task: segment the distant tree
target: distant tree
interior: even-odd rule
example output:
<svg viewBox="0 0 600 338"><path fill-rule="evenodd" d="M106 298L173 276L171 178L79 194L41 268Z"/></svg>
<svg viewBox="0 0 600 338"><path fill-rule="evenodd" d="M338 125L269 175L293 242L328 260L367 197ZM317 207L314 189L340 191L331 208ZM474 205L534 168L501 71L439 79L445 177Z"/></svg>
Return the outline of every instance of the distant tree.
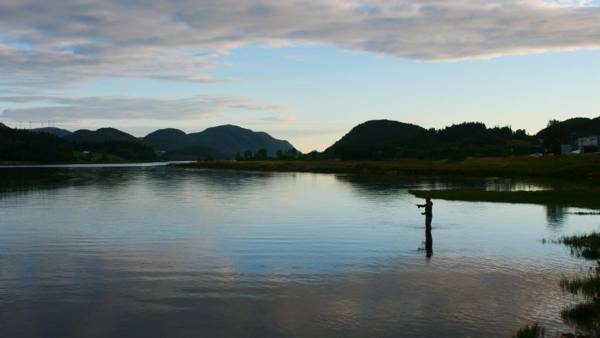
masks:
<svg viewBox="0 0 600 338"><path fill-rule="evenodd" d="M242 155L238 152L237 152L235 156L235 160L238 161L242 161L243 159Z"/></svg>
<svg viewBox="0 0 600 338"><path fill-rule="evenodd" d="M28 162L51 163L69 162L74 160L73 147L69 142L63 139L47 133L37 133L24 130L19 130L0 125L0 161L17 161Z"/></svg>
<svg viewBox="0 0 600 338"><path fill-rule="evenodd" d="M301 153L297 150L295 148L291 148L286 152L286 156L291 159L298 159L300 157Z"/></svg>
<svg viewBox="0 0 600 338"><path fill-rule="evenodd" d="M259 149L254 156L254 159L257 160L267 160L268 158L268 154L266 149Z"/></svg>
<svg viewBox="0 0 600 338"><path fill-rule="evenodd" d="M315 160L320 158L321 157L321 153L317 152L319 151L313 150L315 151L311 151L308 155L309 159L311 159Z"/></svg>
<svg viewBox="0 0 600 338"><path fill-rule="evenodd" d="M514 132L514 137L518 139L526 139L529 137L524 129L519 129Z"/></svg>
<svg viewBox="0 0 600 338"><path fill-rule="evenodd" d="M568 136L566 131L561 122L557 120L549 120L544 137L544 146L549 152L560 153L561 144L568 143Z"/></svg>
<svg viewBox="0 0 600 338"><path fill-rule="evenodd" d="M404 124L391 121L372 121L360 125L352 129L349 133L325 151L321 156L328 158L335 158L351 160L380 160L407 158L461 160L467 157L498 156L504 156L530 154L536 147L531 136L523 130L513 131L510 126L498 126L488 129L485 124L477 122L468 122L457 124L440 129L425 129L417 126Z"/></svg>

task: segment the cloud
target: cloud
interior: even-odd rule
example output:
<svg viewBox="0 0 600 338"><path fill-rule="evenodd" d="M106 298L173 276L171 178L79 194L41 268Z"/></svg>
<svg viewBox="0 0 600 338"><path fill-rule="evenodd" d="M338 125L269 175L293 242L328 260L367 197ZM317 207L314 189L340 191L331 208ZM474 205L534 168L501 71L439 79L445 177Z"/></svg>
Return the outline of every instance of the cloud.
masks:
<svg viewBox="0 0 600 338"><path fill-rule="evenodd" d="M258 119L259 122L264 123L268 123L287 124L294 123L298 122L297 119L291 116L283 116L275 115L273 116L269 116L263 117Z"/></svg>
<svg viewBox="0 0 600 338"><path fill-rule="evenodd" d="M5 109L0 116L5 119L16 121L39 121L54 120L58 121L107 120L133 120L137 119L152 120L189 120L209 118L224 112L236 110L249 111L263 110L268 111L277 110L278 105L253 103L243 98L230 96L212 96L206 95L180 99L166 98L156 98L136 97L132 98L114 97L81 97L31 96L0 96L0 102L16 105L26 104L30 107L11 108Z"/></svg>
<svg viewBox="0 0 600 338"><path fill-rule="evenodd" d="M142 77L194 81L215 81L209 72L220 65L218 57L239 46L250 43L260 43L277 46L292 42L332 44L348 50L367 51L426 61L459 60L582 48L598 48L600 44L600 9L596 1L582 0L497 0L493 2L480 0L294 0L287 1L273 0L94 0L3 0L0 4L0 71L3 84L28 86L52 83L60 84L107 76Z"/></svg>

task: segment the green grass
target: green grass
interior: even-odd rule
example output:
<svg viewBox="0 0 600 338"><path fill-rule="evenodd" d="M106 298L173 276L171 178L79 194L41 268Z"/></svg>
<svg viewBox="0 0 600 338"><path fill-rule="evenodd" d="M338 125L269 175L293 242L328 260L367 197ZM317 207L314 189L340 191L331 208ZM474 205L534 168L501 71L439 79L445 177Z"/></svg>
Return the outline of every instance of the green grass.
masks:
<svg viewBox="0 0 600 338"><path fill-rule="evenodd" d="M422 198L429 197L433 199L438 199L456 201L489 202L539 204L546 205L595 209L600 209L600 190L594 189L558 190L528 191L493 191L477 190L452 189L448 190L411 190L409 192L417 197Z"/></svg>
<svg viewBox="0 0 600 338"><path fill-rule="evenodd" d="M548 156L540 158L526 157L478 158L469 158L463 161L448 161L420 160L412 159L388 161L348 161L326 160L304 161L210 161L187 164L178 164L178 166L190 168L219 169L288 172L345 173L386 174L449 175L480 176L529 177L548 177L572 180L585 180L600 183L600 156L592 155L582 155L578 156Z"/></svg>

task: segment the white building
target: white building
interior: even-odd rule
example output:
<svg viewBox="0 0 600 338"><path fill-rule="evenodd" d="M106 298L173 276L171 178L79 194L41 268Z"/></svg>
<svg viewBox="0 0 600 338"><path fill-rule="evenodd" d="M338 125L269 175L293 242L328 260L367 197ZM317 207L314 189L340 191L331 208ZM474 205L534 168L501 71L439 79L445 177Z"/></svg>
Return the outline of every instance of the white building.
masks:
<svg viewBox="0 0 600 338"><path fill-rule="evenodd" d="M587 137L578 138L577 141L577 145L580 151L583 152L596 152L600 150L600 136L589 136Z"/></svg>

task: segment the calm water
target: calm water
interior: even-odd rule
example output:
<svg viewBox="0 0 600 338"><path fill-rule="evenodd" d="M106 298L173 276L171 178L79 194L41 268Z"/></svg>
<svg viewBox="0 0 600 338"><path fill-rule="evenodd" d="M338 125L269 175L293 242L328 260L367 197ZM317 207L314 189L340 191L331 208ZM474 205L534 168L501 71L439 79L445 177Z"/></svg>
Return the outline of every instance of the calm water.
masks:
<svg viewBox="0 0 600 338"><path fill-rule="evenodd" d="M173 337L268 336L421 337L506 337L526 323L538 320L552 335L564 327L559 318L560 309L575 300L561 292L557 284L562 277L580 273L586 268L562 246L542 243L542 239L555 239L562 235L598 230L599 217L567 214L568 210L528 205L434 201L433 256L428 259L424 250L424 221L407 189L432 187L467 186L494 189L544 189L545 185L494 180L409 179L378 181L331 175L285 173L281 174L197 171L165 167L136 167L130 168L0 169L0 337Z"/></svg>

